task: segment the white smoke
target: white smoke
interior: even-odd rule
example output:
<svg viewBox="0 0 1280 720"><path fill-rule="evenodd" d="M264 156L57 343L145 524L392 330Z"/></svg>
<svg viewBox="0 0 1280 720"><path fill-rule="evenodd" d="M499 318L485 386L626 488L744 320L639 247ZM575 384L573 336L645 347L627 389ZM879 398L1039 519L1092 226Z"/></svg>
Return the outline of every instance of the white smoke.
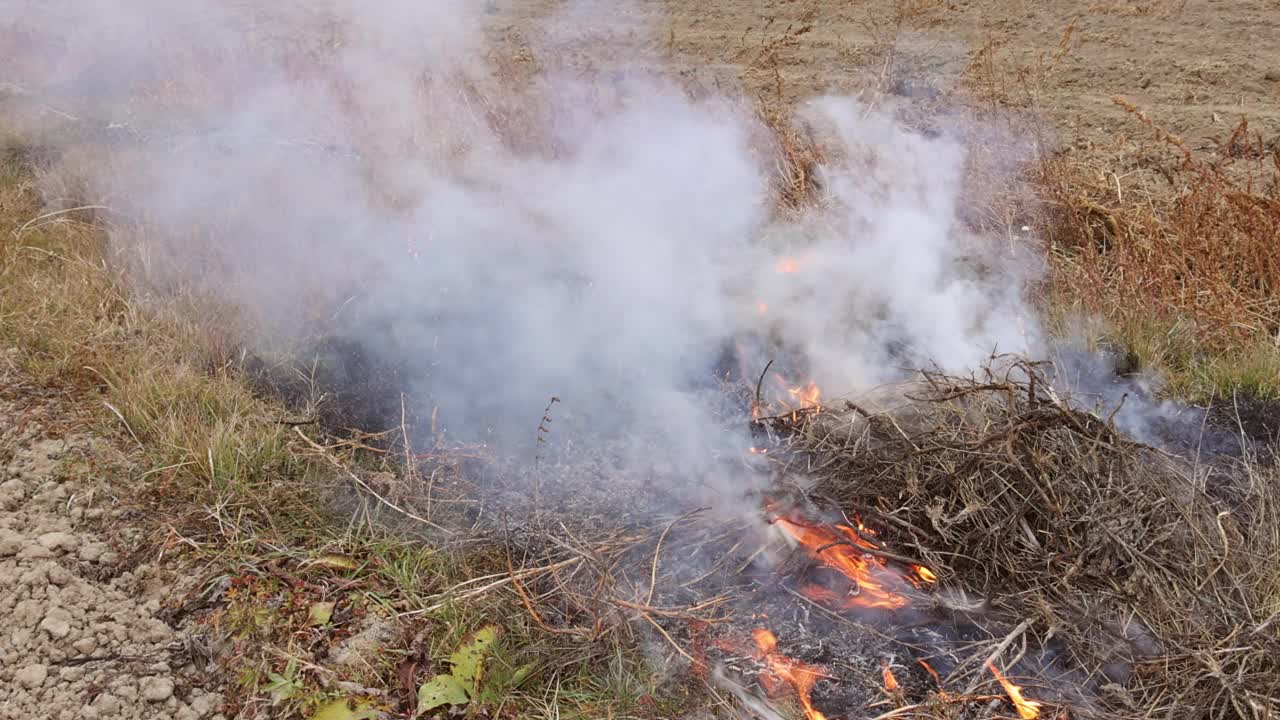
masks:
<svg viewBox="0 0 1280 720"><path fill-rule="evenodd" d="M825 197L813 210L774 213L770 194L775 151L747 103L736 97L693 98L654 67L628 68L618 49L642 44L632 36L610 47L612 72L583 71L567 20L602 22L597 7L570 11L529 32L550 70L515 82L497 70L491 13L472 2L295 3L267 11L230 2L135 0L122 3L28 4L0 19L6 27L31 26L45 38L53 73L25 80L45 115L114 129L112 155L83 172L97 201L131 218L112 239L132 261L141 288L195 286L244 311L246 332L260 351L292 347L319 333L343 336L398 368L412 404L432 409L458 437L509 426L528 433L552 394L572 413L615 430L660 432L673 454L697 455L718 444L699 393L725 345L749 336L797 353L827 395L854 393L926 365L963 372L992 353L1033 350L1041 340L1022 296L1027 270L1001 245L967 231L960 218L967 153L963 130L926 136L847 98L815 98L803 116L834 158L819 171ZM748 358L758 372L770 356Z"/></svg>

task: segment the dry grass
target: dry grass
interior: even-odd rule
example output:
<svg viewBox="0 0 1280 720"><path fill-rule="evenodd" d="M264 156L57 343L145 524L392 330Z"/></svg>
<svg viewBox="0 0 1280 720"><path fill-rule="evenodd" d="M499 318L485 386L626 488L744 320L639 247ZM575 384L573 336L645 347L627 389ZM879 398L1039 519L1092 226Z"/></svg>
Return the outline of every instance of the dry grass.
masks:
<svg viewBox="0 0 1280 720"><path fill-rule="evenodd" d="M611 641L568 647L532 621L507 583L470 595L466 580L506 572L507 566L496 546L481 543L458 548L418 540L422 528L366 491L356 476L382 488L403 471L402 459L344 444L321 451L285 421L307 416L311 408L285 406L259 395L234 361L235 330L213 321L217 307L181 288L142 297L129 291L106 243L113 216L95 208L49 212L29 156L21 147L0 155L0 347L17 349L9 358L33 384L73 397L96 421L95 432L117 443L127 461L113 470L132 480L129 501L145 512L150 555L160 546L169 562L188 568L195 611L204 627L223 643L218 665L238 692L230 693L231 711L248 718L308 712L333 698L360 694L359 688L390 689L377 702L392 710L413 693L402 693L397 672L405 658L414 658L416 673L407 682L423 682L464 634L488 622L500 622L507 631L501 663L534 663L534 675L502 700L503 712L525 717L670 716L686 698L663 690L644 658ZM381 624L391 628L369 653L348 664L336 666L331 658L353 633ZM265 694L273 674L283 674L293 664L300 690L274 710ZM319 602L335 602L334 624L319 629L309 622L308 608Z"/></svg>
<svg viewBox="0 0 1280 720"><path fill-rule="evenodd" d="M1179 390L1199 397L1241 388L1263 395L1275 394L1280 381L1280 254L1276 254L1275 239L1280 236L1280 198L1276 194L1280 155L1265 148L1243 123L1222 145L1221 160L1212 162L1190 151L1178 138L1162 130L1134 107L1128 108L1135 118L1149 128L1160 145L1142 152L1144 161L1164 178L1165 187L1122 189L1119 178L1108 169L1053 159L1046 161L1039 177L1051 212L1044 229L1054 255L1054 285L1058 310L1100 315L1113 324L1115 337L1143 364L1172 373Z"/></svg>
<svg viewBox="0 0 1280 720"><path fill-rule="evenodd" d="M927 561L946 584L986 595L988 619L1006 617L1009 628L1025 620L1032 643L1018 655L1034 666L1046 643L1067 641L1062 654L1076 679L1054 689L1089 717L1265 718L1280 711L1274 692L1280 681L1274 658L1280 649L1276 612L1280 610L1280 480L1274 467L1197 465L1130 442L1105 419L1071 409L1067 401L1051 393L1033 366L1001 363L972 380L931 375L889 396L910 398L881 410L856 409L783 417L788 451L771 455L779 464L802 464L817 481L816 490L886 530L889 543Z"/></svg>
<svg viewBox="0 0 1280 720"><path fill-rule="evenodd" d="M277 421L294 413L255 394L231 361L237 341L185 290L144 299L127 291L110 262L103 228L114 218L99 208L48 214L26 159L7 155L0 169L0 342L20 349L21 367L41 383L73 392L97 409L104 431L136 450L134 472L144 479L140 501L167 525L160 540L190 552L217 579L237 580L245 593L224 603L217 623L243 636L234 662L242 675L247 713L260 711L266 674L315 649L296 642L306 616L282 615L264 635L255 593L278 597L280 577L329 552L359 559L359 568L313 576L297 604L354 591L351 607L366 616L387 616L439 606L402 631L431 629L429 657L439 657L460 635L491 618L503 618L523 656L546 663L535 684L512 699L522 716L672 715L680 709L651 700L664 689L623 644L586 648L547 631L511 588L461 602L449 591L466 579L504 571L494 547L475 554L444 552L387 529L404 519L352 491L330 462ZM828 426L805 427L795 443L826 461L819 480L850 507L908 521L898 537L949 576L1028 588L1014 608L1034 621L1033 634L1071 635L1082 661L1100 663L1117 650L1115 625L1134 617L1175 651L1139 666L1123 715L1141 717L1199 707L1198 717L1261 717L1272 701L1277 604L1275 472L1248 466L1209 492L1204 473L1128 443L1099 420L1067 411L1012 380L996 382L939 381L899 422L909 433L895 434L881 417L843 417L839 436ZM1145 156L1166 174L1168 186L1117 190L1111 169L1048 157L1033 180L1047 214L1040 228L1052 251L1052 314L1100 316L1108 325L1098 333L1146 367L1169 373L1175 391L1200 398L1239 389L1263 396L1280 394L1280 254L1280 208L1274 182L1280 159L1242 130L1223 144L1231 166L1204 161L1135 110L1164 150ZM760 118L772 135L759 145L775 159L775 203L784 211L822 202L815 172L823 151L790 121L788 108L764 101ZM556 152L538 140L543 122L498 89L469 88L467 98L502 142L529 152ZM1025 197L990 193L970 221L987 229L1020 225L1029 207ZM374 458L346 447L339 457L341 468L402 472L395 459ZM314 692L297 709L331 696L336 675L314 668L303 672ZM395 654L349 678L394 686ZM927 18L942 2L898 2L899 21ZM869 453L851 455L832 443L855 432L870 438ZM411 652L413 639L393 640L396 651ZM999 72L979 54L993 86ZM753 68L780 84L775 67ZM70 182L63 203L78 193Z"/></svg>

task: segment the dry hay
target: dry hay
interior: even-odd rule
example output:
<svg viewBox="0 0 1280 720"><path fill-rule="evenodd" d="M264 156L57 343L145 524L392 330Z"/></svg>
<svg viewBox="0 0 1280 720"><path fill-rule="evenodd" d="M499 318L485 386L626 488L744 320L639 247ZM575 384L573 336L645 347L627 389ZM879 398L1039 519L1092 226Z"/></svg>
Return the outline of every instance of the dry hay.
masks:
<svg viewBox="0 0 1280 720"><path fill-rule="evenodd" d="M993 609L1027 618L1032 637L1065 639L1075 664L1086 671L1107 717L1262 718L1280 712L1280 623L1275 621L1280 601L1280 485L1274 469L1243 461L1209 467L1131 441L1107 419L1078 409L1052 391L1038 367L1017 360L968 379L925 373L893 408L873 411L849 402L845 409L793 414L765 421L786 451L774 454L782 472L802 472L814 480L814 492L884 528L892 545L926 560L946 584L982 592Z"/></svg>

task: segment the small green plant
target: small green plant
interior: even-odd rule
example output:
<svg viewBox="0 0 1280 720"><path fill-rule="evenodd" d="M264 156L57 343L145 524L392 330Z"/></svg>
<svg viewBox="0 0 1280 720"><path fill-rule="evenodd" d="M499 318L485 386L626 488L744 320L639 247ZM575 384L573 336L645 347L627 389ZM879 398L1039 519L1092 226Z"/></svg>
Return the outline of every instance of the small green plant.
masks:
<svg viewBox="0 0 1280 720"><path fill-rule="evenodd" d="M418 688L418 716L445 705L460 706L470 703L481 705L498 701L525 681L532 672L533 664L513 667L504 663L495 663L496 669L486 674L485 661L493 654L503 629L491 623L465 638L450 657L451 672L439 674Z"/></svg>
<svg viewBox="0 0 1280 720"><path fill-rule="evenodd" d="M348 698L340 698L322 706L311 716L311 720L372 720L380 715L376 707L368 701L354 701Z"/></svg>
<svg viewBox="0 0 1280 720"><path fill-rule="evenodd" d="M265 689L270 695L273 707L296 697L303 691L303 684L298 674L298 667L296 658L290 658L283 672L279 673L272 672L268 674L269 683Z"/></svg>

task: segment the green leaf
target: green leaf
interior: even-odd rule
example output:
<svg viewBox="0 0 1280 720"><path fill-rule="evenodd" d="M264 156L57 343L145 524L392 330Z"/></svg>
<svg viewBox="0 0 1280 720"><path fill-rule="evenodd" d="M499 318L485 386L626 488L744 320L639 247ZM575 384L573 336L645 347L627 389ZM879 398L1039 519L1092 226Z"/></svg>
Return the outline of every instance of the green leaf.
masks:
<svg viewBox="0 0 1280 720"><path fill-rule="evenodd" d="M372 704L366 701L357 701L353 710L351 698L343 698L319 707L310 720L373 720L379 714Z"/></svg>
<svg viewBox="0 0 1280 720"><path fill-rule="evenodd" d="M517 668L506 666L501 666L495 669L491 669L486 672L483 685L479 690L478 695L473 695L473 702L483 705L499 702L525 682L536 667L536 663L529 663Z"/></svg>
<svg viewBox="0 0 1280 720"><path fill-rule="evenodd" d="M524 683L536 668L536 663L531 662L520 667L516 670L511 679L509 685L510 689L515 689Z"/></svg>
<svg viewBox="0 0 1280 720"><path fill-rule="evenodd" d="M441 674L421 686L418 692L418 715L447 704L452 705L462 705L469 702L469 693L466 685L453 675Z"/></svg>
<svg viewBox="0 0 1280 720"><path fill-rule="evenodd" d="M319 602L311 604L309 612L308 621L308 626L324 626L330 622L334 608L334 602Z"/></svg>
<svg viewBox="0 0 1280 720"><path fill-rule="evenodd" d="M290 658L282 675L272 672L268 674L269 683L265 689L270 694L273 706L290 699L297 695L303 688L302 684L297 677L297 662L295 658Z"/></svg>
<svg viewBox="0 0 1280 720"><path fill-rule="evenodd" d="M355 570L358 566L357 562L349 556L333 553L329 553L320 556L313 561L314 564L335 569Z"/></svg>
<svg viewBox="0 0 1280 720"><path fill-rule="evenodd" d="M494 624L490 624L483 627L474 633L460 645L450 657L450 662L453 667L453 676L472 688L478 688L482 677L484 659L489 650L497 640L501 631L500 627Z"/></svg>

